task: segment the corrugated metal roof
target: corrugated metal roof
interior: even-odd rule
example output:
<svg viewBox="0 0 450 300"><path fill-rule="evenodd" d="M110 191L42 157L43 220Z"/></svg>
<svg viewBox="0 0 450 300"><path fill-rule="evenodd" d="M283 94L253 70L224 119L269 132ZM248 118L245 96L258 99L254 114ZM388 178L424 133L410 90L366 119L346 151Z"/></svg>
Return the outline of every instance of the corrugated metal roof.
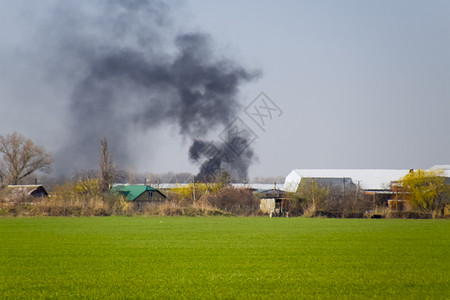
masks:
<svg viewBox="0 0 450 300"><path fill-rule="evenodd" d="M274 188L283 190L283 184L278 184L280 183L275 184L273 183L269 184L255 183L245 183L247 184L241 183L232 183L231 185L236 188L247 188L256 190L260 191L265 190L275 189Z"/></svg>
<svg viewBox="0 0 450 300"><path fill-rule="evenodd" d="M283 184L278 182L275 186L273 183L269 184L251 183L245 183L247 184L241 183L231 183L231 185L235 188L246 188L258 190L265 190L272 189L275 187L279 189L283 189ZM179 184L175 183L161 183L158 185L160 189L165 189L178 188L187 187L190 185L186 183Z"/></svg>
<svg viewBox="0 0 450 300"><path fill-rule="evenodd" d="M366 190L385 190L390 189L390 183L393 181L397 181L409 173L410 170L386 169L296 169L289 173L285 180L284 189L288 191L296 191L300 182L301 178L351 178L352 182L357 185ZM450 171L444 169L444 177L450 177Z"/></svg>
<svg viewBox="0 0 450 300"><path fill-rule="evenodd" d="M161 189L166 189L179 188L188 187L189 185L189 183L161 183L156 185Z"/></svg>
<svg viewBox="0 0 450 300"><path fill-rule="evenodd" d="M354 184L358 185L363 189L371 189L376 190L389 189L391 181L396 181L408 174L409 170L376 169L294 169L287 177L284 186L288 191L295 191L300 183L301 178L350 178Z"/></svg>
<svg viewBox="0 0 450 300"><path fill-rule="evenodd" d="M277 189L270 189L266 190L262 190L257 192L262 195L265 198L283 198L288 196L288 193L285 191Z"/></svg>
<svg viewBox="0 0 450 300"><path fill-rule="evenodd" d="M143 193L147 191L158 191L158 190L152 187L145 185L118 185L111 188L111 192L114 193L120 193L124 195L128 200L133 201L137 198Z"/></svg>

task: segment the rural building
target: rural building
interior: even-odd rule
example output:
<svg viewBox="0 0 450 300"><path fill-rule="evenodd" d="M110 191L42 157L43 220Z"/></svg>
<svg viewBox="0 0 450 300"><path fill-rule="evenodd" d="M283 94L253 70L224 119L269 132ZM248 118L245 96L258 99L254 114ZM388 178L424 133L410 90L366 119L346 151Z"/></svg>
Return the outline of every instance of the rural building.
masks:
<svg viewBox="0 0 450 300"><path fill-rule="evenodd" d="M161 202L165 200L166 196L157 189L146 185L118 185L111 188L111 193L118 193L124 196L128 201L132 201L137 203L152 202Z"/></svg>
<svg viewBox="0 0 450 300"><path fill-rule="evenodd" d="M41 185L8 185L7 188L9 190L13 193L23 193L36 198L48 196L48 194L44 187Z"/></svg>
<svg viewBox="0 0 450 300"><path fill-rule="evenodd" d="M41 185L8 185L3 192L3 198L8 202L13 203L11 202L25 201L34 198L46 197L48 194L44 187Z"/></svg>
<svg viewBox="0 0 450 300"><path fill-rule="evenodd" d="M284 186L287 191L293 192L297 191L301 183L305 181L314 181L322 186L340 188L343 193L357 189L364 191L365 194L371 196L373 200L373 207L380 206L387 206L389 199L393 197L393 193L391 183L397 181L406 175L411 170L385 169L294 169L286 178Z"/></svg>
<svg viewBox="0 0 450 300"><path fill-rule="evenodd" d="M235 188L243 188L252 190L254 192L259 192L274 189L284 190L283 188L283 184L273 183L268 183L270 184L264 183L231 183L231 186Z"/></svg>
<svg viewBox="0 0 450 300"><path fill-rule="evenodd" d="M283 184L276 184L270 183L272 184L251 183L231 183L232 188L242 188L249 189L253 191L259 191L271 189L275 187L280 189L283 190ZM168 190L174 188L179 188L188 187L190 183L160 183L156 185L162 190Z"/></svg>
<svg viewBox="0 0 450 300"><path fill-rule="evenodd" d="M289 201L288 200L288 193L284 191L275 188L273 189L263 190L254 192L260 197L260 209L262 212L269 213L272 217L272 215L279 216L284 216L287 212L289 207L288 206Z"/></svg>
<svg viewBox="0 0 450 300"><path fill-rule="evenodd" d="M302 179L304 178L308 178L316 180L335 179L336 183L340 180L341 184L343 185L351 183L365 191L372 192L376 192L391 191L391 182L397 181L408 174L409 170L375 169L295 169L286 177L284 187L286 191L295 192L298 188Z"/></svg>
<svg viewBox="0 0 450 300"><path fill-rule="evenodd" d="M289 192L296 192L302 182L312 180L323 186L329 186L330 184L335 187L340 185L343 191L357 188L373 198L374 207L377 205L391 206L390 200L396 198L395 184L402 178L410 172L410 169L358 169L295 169L289 173L285 180L284 189ZM428 170L443 169L447 182L450 178L450 165L436 165Z"/></svg>

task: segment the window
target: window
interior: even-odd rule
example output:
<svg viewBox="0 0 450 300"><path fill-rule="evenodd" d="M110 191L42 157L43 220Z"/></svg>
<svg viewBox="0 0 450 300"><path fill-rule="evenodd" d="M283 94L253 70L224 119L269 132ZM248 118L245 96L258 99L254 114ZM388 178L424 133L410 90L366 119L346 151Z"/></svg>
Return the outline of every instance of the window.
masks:
<svg viewBox="0 0 450 300"><path fill-rule="evenodd" d="M153 198L153 191L149 191L148 198L151 199Z"/></svg>

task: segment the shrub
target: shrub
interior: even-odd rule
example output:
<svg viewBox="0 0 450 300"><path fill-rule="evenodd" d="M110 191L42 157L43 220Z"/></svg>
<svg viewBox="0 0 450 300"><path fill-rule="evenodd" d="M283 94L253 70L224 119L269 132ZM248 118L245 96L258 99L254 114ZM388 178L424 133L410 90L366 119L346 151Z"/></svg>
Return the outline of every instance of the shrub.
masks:
<svg viewBox="0 0 450 300"><path fill-rule="evenodd" d="M249 215L257 213L259 206L259 202L258 198L253 195L252 191L248 189L242 188L225 187L215 194L211 194L205 195L205 198L201 200L208 202L212 206L224 211L239 215Z"/></svg>

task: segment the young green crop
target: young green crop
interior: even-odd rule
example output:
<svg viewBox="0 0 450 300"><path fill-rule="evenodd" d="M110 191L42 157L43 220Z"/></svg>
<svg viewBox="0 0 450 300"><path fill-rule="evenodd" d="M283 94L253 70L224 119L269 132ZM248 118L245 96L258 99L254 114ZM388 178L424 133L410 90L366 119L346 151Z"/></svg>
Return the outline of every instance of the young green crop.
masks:
<svg viewBox="0 0 450 300"><path fill-rule="evenodd" d="M446 220L367 220L284 218L237 218L215 217L208 218L166 217L138 218L120 217L92 218L0 218L0 298L243 298L405 298L447 298L450 285L448 269L450 221Z"/></svg>

